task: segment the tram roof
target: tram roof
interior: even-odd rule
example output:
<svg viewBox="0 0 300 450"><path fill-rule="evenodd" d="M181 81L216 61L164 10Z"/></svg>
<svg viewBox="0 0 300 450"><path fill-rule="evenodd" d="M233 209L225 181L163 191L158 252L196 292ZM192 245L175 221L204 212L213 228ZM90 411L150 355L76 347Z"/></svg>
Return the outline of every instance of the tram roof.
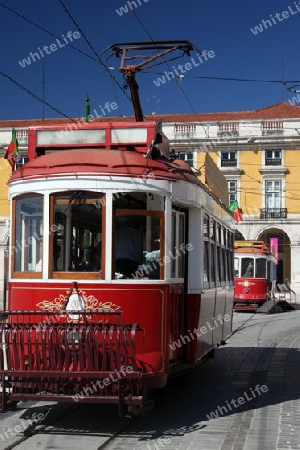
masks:
<svg viewBox="0 0 300 450"><path fill-rule="evenodd" d="M200 181L196 174L186 162L179 159L173 160L146 158L146 155L137 151L128 151L88 148L79 149L56 151L43 155L31 160L13 172L7 184L11 184L17 181L21 181L48 178L67 177L77 175L106 176L104 175L145 178L153 178L153 180L184 181L199 186L205 191L218 203L224 208L228 209L224 203L218 198L216 194Z"/></svg>
<svg viewBox="0 0 300 450"><path fill-rule="evenodd" d="M169 161L162 159L148 159L141 153L134 151L126 151L88 148L71 150L55 151L45 155L40 156L28 162L13 172L10 178L9 183L19 180L36 179L47 177L68 176L81 173L86 175L87 173L91 174L141 177L152 177L156 179L167 179L171 181L183 180L201 186L209 192L208 188L204 185L200 181L187 163L181 160Z"/></svg>
<svg viewBox="0 0 300 450"><path fill-rule="evenodd" d="M258 240L250 241L244 241L236 240L234 244L234 250L235 254L257 254L261 255L262 254L269 255L273 254L270 248L265 245L264 241L256 241Z"/></svg>

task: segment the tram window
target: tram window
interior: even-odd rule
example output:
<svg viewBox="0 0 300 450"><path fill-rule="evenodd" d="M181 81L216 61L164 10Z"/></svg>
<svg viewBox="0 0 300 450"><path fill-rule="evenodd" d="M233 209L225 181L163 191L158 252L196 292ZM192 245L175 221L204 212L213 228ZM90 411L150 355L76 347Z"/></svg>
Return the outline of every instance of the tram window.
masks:
<svg viewBox="0 0 300 450"><path fill-rule="evenodd" d="M185 226L185 212L176 211L174 210L172 214L172 228L171 251L170 255L171 261L171 278L184 278L185 274L185 235L186 231Z"/></svg>
<svg viewBox="0 0 300 450"><path fill-rule="evenodd" d="M224 247L222 250L222 262L224 278L223 281L226 283L227 280L229 279L228 274L227 254L227 251Z"/></svg>
<svg viewBox="0 0 300 450"><path fill-rule="evenodd" d="M211 263L210 267L211 271L210 282L210 287L215 287L216 279L216 256L215 252L216 248L214 244L210 244L210 255Z"/></svg>
<svg viewBox="0 0 300 450"><path fill-rule="evenodd" d="M179 219L178 217L179 222L178 233L178 238L179 240L177 245L178 253L177 251L178 259L178 277L180 278L184 278L185 272L185 252L181 250L185 244L185 217L183 213L179 213Z"/></svg>
<svg viewBox="0 0 300 450"><path fill-rule="evenodd" d="M176 214L174 211L172 214L172 229L171 244L171 248L174 249L175 249L176 243ZM171 261L171 277L174 278L175 278L176 274L176 261L174 257Z"/></svg>
<svg viewBox="0 0 300 450"><path fill-rule="evenodd" d="M254 275L254 260L255 259L246 257L247 258L242 258L241 262L241 266L242 270L241 269L242 275L242 277L253 277Z"/></svg>
<svg viewBox="0 0 300 450"><path fill-rule="evenodd" d="M222 264L222 250L220 246L218 244L217 249L217 280L220 284L223 280L224 282L224 268Z"/></svg>
<svg viewBox="0 0 300 450"><path fill-rule="evenodd" d="M227 280L232 283L233 283L234 275L234 270L233 272L234 266L234 264L233 251L229 250L227 250Z"/></svg>
<svg viewBox="0 0 300 450"><path fill-rule="evenodd" d="M69 191L51 196L50 227L52 231L50 248L52 248L53 257L52 268L53 272L101 272L102 266L102 221L104 216L101 212L105 206L105 198L103 194L84 191Z"/></svg>
<svg viewBox="0 0 300 450"><path fill-rule="evenodd" d="M216 226L216 246L217 244L216 251L217 265L216 269L217 269L216 275L217 283L221 284L224 279L223 271L224 269L222 263L222 258L221 239L221 229L220 224L217 223Z"/></svg>
<svg viewBox="0 0 300 450"><path fill-rule="evenodd" d="M215 241L216 237L215 225L215 221L212 219L211 218L210 225L210 239L213 241Z"/></svg>
<svg viewBox="0 0 300 450"><path fill-rule="evenodd" d="M203 279L204 287L207 288L209 287L210 277L209 254L209 242L205 241L204 242L204 252L203 271Z"/></svg>
<svg viewBox="0 0 300 450"><path fill-rule="evenodd" d="M222 226L220 230L221 235L220 237L221 245L224 246L226 245L226 235L225 228L224 230Z"/></svg>
<svg viewBox="0 0 300 450"><path fill-rule="evenodd" d="M113 234L114 238L113 259L113 272L115 275L115 279L160 279L162 273L161 268L162 266L161 261L163 257L162 253L164 244L163 223L163 213L159 212L155 212L141 211L139 215L133 210L117 210L115 214Z"/></svg>
<svg viewBox="0 0 300 450"><path fill-rule="evenodd" d="M258 278L266 278L266 259L262 258L257 258L256 260L255 273L255 277Z"/></svg>
<svg viewBox="0 0 300 450"><path fill-rule="evenodd" d="M203 221L203 238L208 238L209 236L208 230L209 228L209 217L205 215L204 214Z"/></svg>
<svg viewBox="0 0 300 450"><path fill-rule="evenodd" d="M240 259L238 258L234 258L234 275L235 277L239 277L239 263Z"/></svg>
<svg viewBox="0 0 300 450"><path fill-rule="evenodd" d="M222 242L225 247L228 245L227 240L227 231L225 228L223 231L223 242Z"/></svg>
<svg viewBox="0 0 300 450"><path fill-rule="evenodd" d="M217 231L216 236L216 242L219 244L221 244L221 229L220 224L217 224L216 227Z"/></svg>
<svg viewBox="0 0 300 450"><path fill-rule="evenodd" d="M276 264L272 261L268 261L267 264L267 275L268 281L272 281L276 280Z"/></svg>
<svg viewBox="0 0 300 450"><path fill-rule="evenodd" d="M13 221L15 221L15 234L13 238L11 254L12 254L12 266L14 272L35 272L41 275L42 267L42 255L43 245L42 241L43 229L43 197L35 195L36 196L28 196L17 199L14 203Z"/></svg>

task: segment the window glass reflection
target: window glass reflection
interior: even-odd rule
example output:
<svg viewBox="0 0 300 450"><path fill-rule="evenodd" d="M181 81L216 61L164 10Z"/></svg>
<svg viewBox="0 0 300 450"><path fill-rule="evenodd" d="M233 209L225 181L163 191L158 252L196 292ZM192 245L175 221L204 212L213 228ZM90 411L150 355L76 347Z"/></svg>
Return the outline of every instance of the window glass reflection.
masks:
<svg viewBox="0 0 300 450"><path fill-rule="evenodd" d="M31 271L42 272L42 254L43 244L42 240L43 236L43 196L33 196L19 199L16 202L16 225L14 241L12 250L14 254L14 270L24 272Z"/></svg>

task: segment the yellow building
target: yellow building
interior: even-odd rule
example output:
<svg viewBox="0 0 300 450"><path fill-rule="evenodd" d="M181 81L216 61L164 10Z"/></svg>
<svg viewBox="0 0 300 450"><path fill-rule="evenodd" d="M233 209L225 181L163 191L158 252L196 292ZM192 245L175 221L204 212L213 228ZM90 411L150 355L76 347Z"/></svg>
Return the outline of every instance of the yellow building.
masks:
<svg viewBox="0 0 300 450"><path fill-rule="evenodd" d="M288 280L296 293L300 294L300 178L299 174L300 152L300 107L284 102L255 111L247 111L201 114L164 116L164 121L168 123L163 128L180 157L189 162L200 171L204 163L204 153L208 153L226 177L228 185L228 206L236 199L243 212L243 220L236 224L236 239L262 240L268 245L271 238L278 238L278 250L277 283L281 284Z"/></svg>

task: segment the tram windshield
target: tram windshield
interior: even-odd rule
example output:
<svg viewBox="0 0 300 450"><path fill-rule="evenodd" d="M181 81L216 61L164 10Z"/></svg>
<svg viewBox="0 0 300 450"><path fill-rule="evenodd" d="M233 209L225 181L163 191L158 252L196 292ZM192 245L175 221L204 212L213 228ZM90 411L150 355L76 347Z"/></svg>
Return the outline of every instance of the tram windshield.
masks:
<svg viewBox="0 0 300 450"><path fill-rule="evenodd" d="M266 258L259 258L243 257L245 258L241 258L241 277L244 278L254 277L257 278L266 278L267 270ZM239 271L236 271L236 265L235 268L236 273Z"/></svg>
<svg viewBox="0 0 300 450"><path fill-rule="evenodd" d="M252 258L246 257L248 258L242 258L241 261L241 274L242 278L245 277L254 277L254 259Z"/></svg>
<svg viewBox="0 0 300 450"><path fill-rule="evenodd" d="M53 233L53 238L52 242L53 248L53 272L63 271L90 272L99 272L101 268L102 212L102 208L105 198L101 193L97 193L81 191L68 191L70 192L57 194L52 197L52 206L51 211L53 216L50 220Z"/></svg>

